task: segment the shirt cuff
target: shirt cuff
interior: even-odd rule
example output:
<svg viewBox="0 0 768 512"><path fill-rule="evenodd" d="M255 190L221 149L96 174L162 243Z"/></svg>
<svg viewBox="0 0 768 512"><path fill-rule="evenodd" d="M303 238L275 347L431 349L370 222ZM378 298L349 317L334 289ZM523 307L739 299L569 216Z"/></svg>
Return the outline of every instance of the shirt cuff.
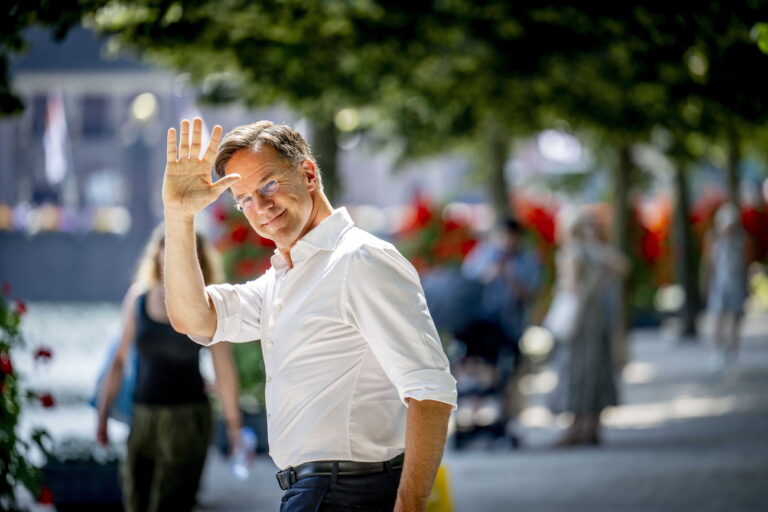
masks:
<svg viewBox="0 0 768 512"><path fill-rule="evenodd" d="M447 371L434 369L424 369L411 372L401 376L398 380L396 384L401 401L407 405L405 399L410 398L418 400L432 400L442 402L451 405L454 411L457 407L457 400L456 381L452 375Z"/></svg>
<svg viewBox="0 0 768 512"><path fill-rule="evenodd" d="M236 339L242 320L242 307L238 299L227 301L222 293L218 288L223 285L211 285L206 287L206 291L215 309L217 318L217 326L215 331L213 337L207 337L188 334L188 337L195 342L204 345L208 345L232 339Z"/></svg>

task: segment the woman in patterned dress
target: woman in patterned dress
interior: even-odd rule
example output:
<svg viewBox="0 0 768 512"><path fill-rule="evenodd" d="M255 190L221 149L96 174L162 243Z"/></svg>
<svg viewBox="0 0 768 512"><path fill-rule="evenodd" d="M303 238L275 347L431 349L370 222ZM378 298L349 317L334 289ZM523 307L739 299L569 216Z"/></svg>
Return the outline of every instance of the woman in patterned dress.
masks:
<svg viewBox="0 0 768 512"><path fill-rule="evenodd" d="M570 337L559 340L555 362L558 369L558 386L553 394L550 406L554 413L569 412L573 414L573 421L558 445L598 444L600 440L600 415L604 408L618 404L614 358L612 352L616 331L617 306L616 285L629 268L626 258L603 241L602 229L590 211L584 210L575 215L564 231L564 240L557 257L557 289L575 294L578 304Z"/></svg>

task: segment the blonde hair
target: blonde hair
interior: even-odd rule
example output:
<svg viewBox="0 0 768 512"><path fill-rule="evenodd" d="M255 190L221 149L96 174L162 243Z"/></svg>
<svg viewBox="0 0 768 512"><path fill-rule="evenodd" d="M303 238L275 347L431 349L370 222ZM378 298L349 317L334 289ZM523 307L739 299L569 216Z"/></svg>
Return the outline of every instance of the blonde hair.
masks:
<svg viewBox="0 0 768 512"><path fill-rule="evenodd" d="M589 228L592 228L598 239L605 242L605 228L598 218L594 209L588 205L582 205L577 207L572 207L561 210L559 217L559 222L558 237L561 243L568 241L577 241L582 242L586 240Z"/></svg>
<svg viewBox="0 0 768 512"><path fill-rule="evenodd" d="M149 289L162 283L162 269L158 257L160 251L164 246L165 232L163 222L153 230L139 260L133 282L141 284L145 288ZM223 273L219 254L205 238L199 233L195 233L196 239L196 248L199 262L206 285L223 282Z"/></svg>

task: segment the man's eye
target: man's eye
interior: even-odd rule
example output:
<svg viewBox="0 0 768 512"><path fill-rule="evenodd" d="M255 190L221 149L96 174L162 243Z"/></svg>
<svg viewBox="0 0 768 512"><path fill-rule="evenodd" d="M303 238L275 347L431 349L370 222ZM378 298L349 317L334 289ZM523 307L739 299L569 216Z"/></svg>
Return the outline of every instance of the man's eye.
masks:
<svg viewBox="0 0 768 512"><path fill-rule="evenodd" d="M247 196L240 201L241 205L245 208L249 207L253 204L253 200L254 201L252 196Z"/></svg>
<svg viewBox="0 0 768 512"><path fill-rule="evenodd" d="M276 180L272 180L266 184L261 188L261 192L262 196L269 197L275 194L279 188Z"/></svg>

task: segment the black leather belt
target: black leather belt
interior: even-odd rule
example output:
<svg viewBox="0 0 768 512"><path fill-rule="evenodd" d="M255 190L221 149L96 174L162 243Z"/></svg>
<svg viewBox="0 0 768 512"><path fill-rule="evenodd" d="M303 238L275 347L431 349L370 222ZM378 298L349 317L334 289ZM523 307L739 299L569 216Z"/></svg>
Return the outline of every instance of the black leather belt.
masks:
<svg viewBox="0 0 768 512"><path fill-rule="evenodd" d="M383 462L332 461L321 461L309 462L280 471L275 475L282 490L287 490L293 484L300 479L312 476L332 476L334 469L334 465L337 465L337 476L349 476L371 474L382 472L387 470L387 464L392 469L398 469L403 467L404 457L403 453L391 459Z"/></svg>

